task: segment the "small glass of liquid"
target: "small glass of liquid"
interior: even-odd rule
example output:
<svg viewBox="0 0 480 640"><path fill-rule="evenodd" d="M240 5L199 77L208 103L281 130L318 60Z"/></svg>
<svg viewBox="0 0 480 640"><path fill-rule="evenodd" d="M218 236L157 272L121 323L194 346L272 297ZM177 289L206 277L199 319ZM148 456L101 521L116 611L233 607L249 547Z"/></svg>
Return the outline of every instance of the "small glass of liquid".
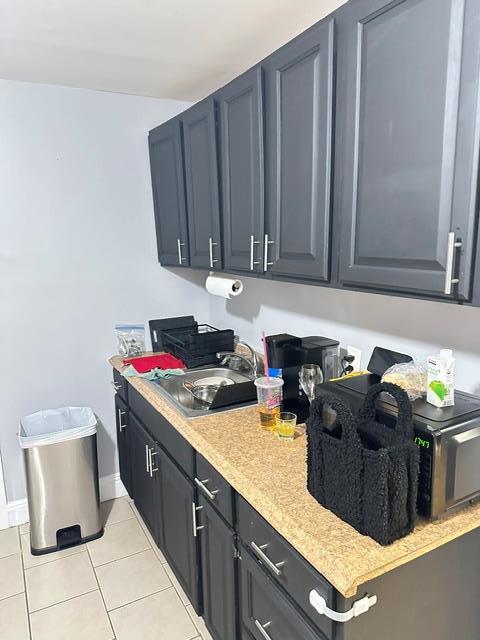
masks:
<svg viewBox="0 0 480 640"><path fill-rule="evenodd" d="M289 412L280 412L276 417L276 430L278 438L285 441L291 441L294 439L297 420L297 415L293 413Z"/></svg>
<svg viewBox="0 0 480 640"><path fill-rule="evenodd" d="M276 421L277 417L280 413L283 394L283 379L274 377L267 378L261 377L255 380L255 384L257 389L257 393L259 408L260 423L263 429L273 432L276 428Z"/></svg>

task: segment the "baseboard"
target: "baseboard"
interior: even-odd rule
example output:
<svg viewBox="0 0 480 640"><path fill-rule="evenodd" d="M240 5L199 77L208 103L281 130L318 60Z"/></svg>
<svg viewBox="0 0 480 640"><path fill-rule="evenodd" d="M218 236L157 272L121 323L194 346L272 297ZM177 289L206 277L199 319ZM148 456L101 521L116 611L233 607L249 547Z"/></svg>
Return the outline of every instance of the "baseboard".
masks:
<svg viewBox="0 0 480 640"><path fill-rule="evenodd" d="M127 493L120 478L120 474L116 473L108 476L100 477L99 482L100 502L106 501L124 496ZM28 506L26 498L19 500L7 502L8 522L9 526L17 526L29 522Z"/></svg>

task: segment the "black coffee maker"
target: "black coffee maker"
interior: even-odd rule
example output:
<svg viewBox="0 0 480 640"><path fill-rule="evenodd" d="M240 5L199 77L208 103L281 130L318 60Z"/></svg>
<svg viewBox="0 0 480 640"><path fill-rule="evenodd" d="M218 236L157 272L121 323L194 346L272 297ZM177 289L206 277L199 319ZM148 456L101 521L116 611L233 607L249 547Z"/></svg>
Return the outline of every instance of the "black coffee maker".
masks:
<svg viewBox="0 0 480 640"><path fill-rule="evenodd" d="M324 382L337 377L339 373L339 341L319 336L310 336L302 338L287 334L278 334L266 337L267 355L270 369L281 369L281 375L284 381L283 394L283 410L292 412L296 414L298 423L304 422L309 413L309 402L299 383L299 373L303 364L316 364L320 366L324 377Z"/></svg>

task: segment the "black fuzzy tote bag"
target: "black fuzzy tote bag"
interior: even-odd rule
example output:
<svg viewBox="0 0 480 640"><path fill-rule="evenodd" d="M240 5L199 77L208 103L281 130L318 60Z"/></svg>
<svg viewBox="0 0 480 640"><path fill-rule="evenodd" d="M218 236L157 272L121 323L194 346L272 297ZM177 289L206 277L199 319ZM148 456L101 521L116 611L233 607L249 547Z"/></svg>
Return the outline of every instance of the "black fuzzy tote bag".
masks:
<svg viewBox="0 0 480 640"><path fill-rule="evenodd" d="M308 490L318 502L363 534L371 537L382 545L387 545L413 531L416 521L416 505L418 485L419 457L419 447L413 442L414 434L411 403L406 393L398 386L387 383L380 383L369 390L357 418L339 398L332 394L320 393L311 405L310 416L307 422L307 450ZM375 415L375 400L381 392L386 392L395 398L398 406L398 418L394 428L377 422ZM337 413L332 427L326 427L324 420L324 410L327 405Z"/></svg>

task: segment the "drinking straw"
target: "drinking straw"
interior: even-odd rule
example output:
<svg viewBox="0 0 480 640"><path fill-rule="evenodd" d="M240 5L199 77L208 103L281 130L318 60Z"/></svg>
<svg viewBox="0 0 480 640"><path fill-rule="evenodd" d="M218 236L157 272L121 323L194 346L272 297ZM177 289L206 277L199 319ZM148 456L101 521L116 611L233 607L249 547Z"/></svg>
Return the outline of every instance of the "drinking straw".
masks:
<svg viewBox="0 0 480 640"><path fill-rule="evenodd" d="M265 331L262 331L262 340L263 348L264 360L265 376L267 380L267 382L270 382L269 370L268 361L266 342L266 340Z"/></svg>

